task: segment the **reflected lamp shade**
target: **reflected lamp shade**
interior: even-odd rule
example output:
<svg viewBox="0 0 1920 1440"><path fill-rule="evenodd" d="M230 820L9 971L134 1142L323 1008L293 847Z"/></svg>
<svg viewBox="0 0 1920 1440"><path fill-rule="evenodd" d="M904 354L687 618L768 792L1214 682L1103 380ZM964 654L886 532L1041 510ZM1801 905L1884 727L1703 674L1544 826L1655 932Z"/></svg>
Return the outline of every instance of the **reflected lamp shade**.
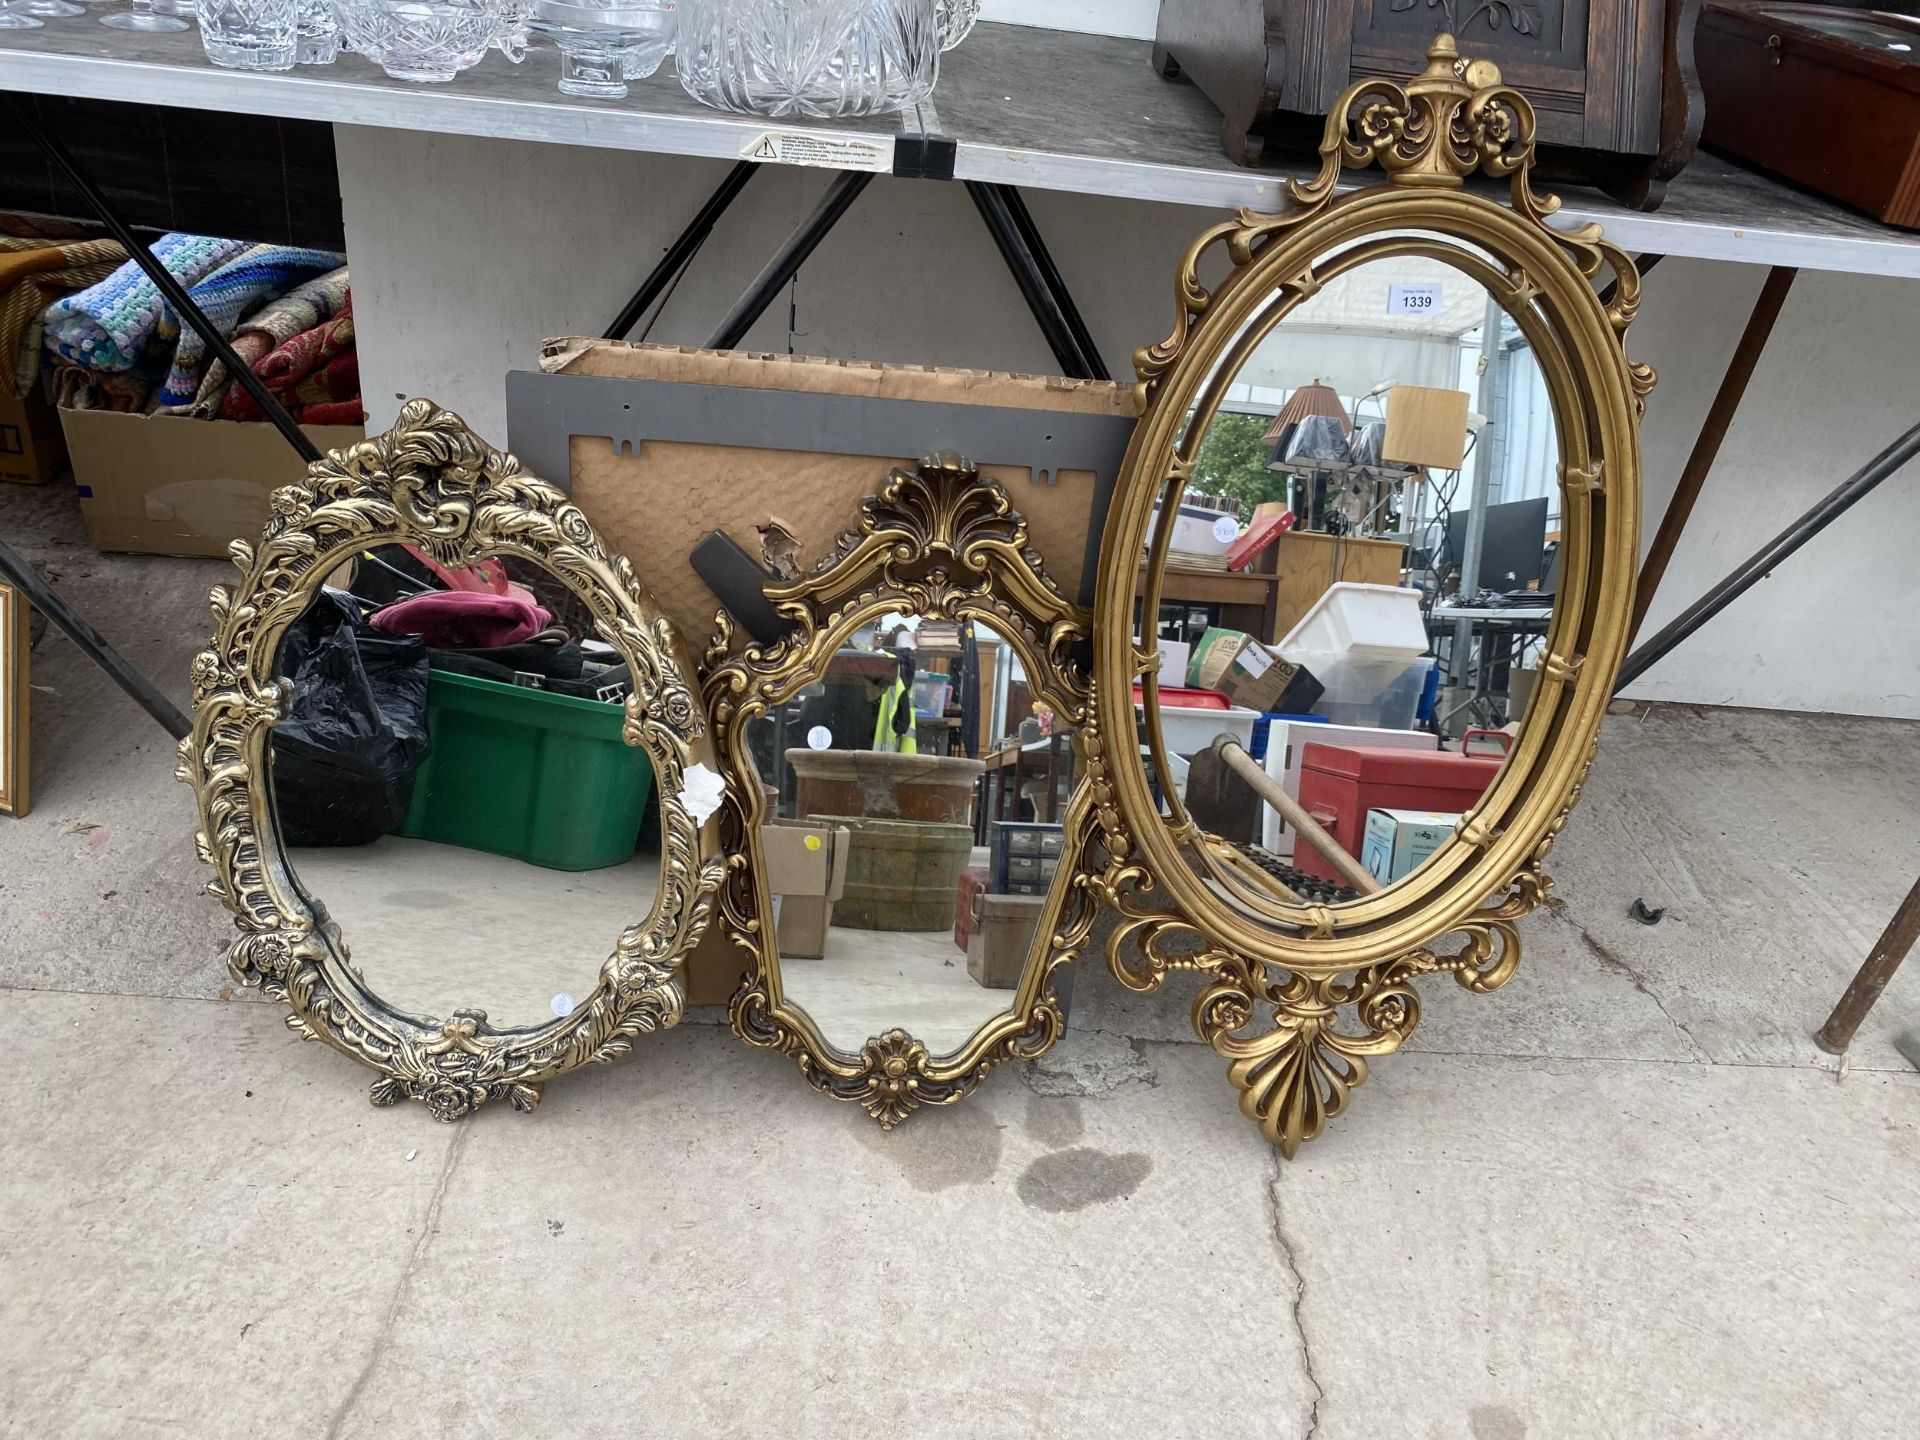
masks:
<svg viewBox="0 0 1920 1440"><path fill-rule="evenodd" d="M1465 455L1470 395L1463 391L1401 385L1394 388L1388 396L1385 433L1381 449L1385 459L1437 470L1458 471Z"/></svg>
<svg viewBox="0 0 1920 1440"><path fill-rule="evenodd" d="M1263 442L1276 444L1283 441L1287 431L1309 417L1317 416L1330 417L1338 421L1344 435L1348 427L1346 411L1338 394L1332 387L1322 384L1317 377L1311 384L1297 387L1289 396L1263 436Z"/></svg>
<svg viewBox="0 0 1920 1440"><path fill-rule="evenodd" d="M1311 415L1288 428L1276 445L1267 468L1306 471L1345 468L1350 464L1350 446L1345 417Z"/></svg>
<svg viewBox="0 0 1920 1440"><path fill-rule="evenodd" d="M1384 452L1386 425L1384 421L1375 420L1368 422L1355 431L1350 441L1349 456L1351 463L1359 468L1375 472L1406 472L1411 468L1402 462L1385 459Z"/></svg>

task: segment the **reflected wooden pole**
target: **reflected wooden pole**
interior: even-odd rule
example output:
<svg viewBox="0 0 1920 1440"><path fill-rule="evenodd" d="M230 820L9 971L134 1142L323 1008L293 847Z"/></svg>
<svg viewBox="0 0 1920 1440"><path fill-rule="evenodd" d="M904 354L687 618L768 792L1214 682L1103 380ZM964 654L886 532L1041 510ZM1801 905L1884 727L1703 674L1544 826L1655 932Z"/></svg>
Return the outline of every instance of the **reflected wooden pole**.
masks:
<svg viewBox="0 0 1920 1440"><path fill-rule="evenodd" d="M1383 888L1378 880L1329 833L1251 756L1233 735L1223 734L1216 738L1212 748L1217 758L1234 770L1261 798L1316 847L1349 883L1365 895L1377 894Z"/></svg>

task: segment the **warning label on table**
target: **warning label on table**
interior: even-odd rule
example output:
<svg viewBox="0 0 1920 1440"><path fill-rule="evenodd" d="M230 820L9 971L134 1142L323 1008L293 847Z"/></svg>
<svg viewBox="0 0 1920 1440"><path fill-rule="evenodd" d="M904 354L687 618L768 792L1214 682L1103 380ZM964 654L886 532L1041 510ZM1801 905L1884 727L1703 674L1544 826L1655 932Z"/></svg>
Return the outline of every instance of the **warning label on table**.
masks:
<svg viewBox="0 0 1920 1440"><path fill-rule="evenodd" d="M891 140L881 141L808 132L786 132L768 131L750 140L739 151L743 159L765 163L887 173L893 170L893 144Z"/></svg>

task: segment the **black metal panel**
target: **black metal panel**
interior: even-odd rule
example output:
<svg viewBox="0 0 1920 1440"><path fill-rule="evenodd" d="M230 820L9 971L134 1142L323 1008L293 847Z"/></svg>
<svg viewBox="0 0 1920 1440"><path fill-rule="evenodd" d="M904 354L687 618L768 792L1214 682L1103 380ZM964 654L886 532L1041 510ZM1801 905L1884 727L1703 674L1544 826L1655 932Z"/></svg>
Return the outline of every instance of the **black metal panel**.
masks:
<svg viewBox="0 0 1920 1440"><path fill-rule="evenodd" d="M345 242L332 127L324 122L208 112L140 104L21 96L96 180L121 215L136 229L198 233L251 241L344 250ZM0 208L91 223L95 217L83 198L28 137L9 127L0 127Z"/></svg>

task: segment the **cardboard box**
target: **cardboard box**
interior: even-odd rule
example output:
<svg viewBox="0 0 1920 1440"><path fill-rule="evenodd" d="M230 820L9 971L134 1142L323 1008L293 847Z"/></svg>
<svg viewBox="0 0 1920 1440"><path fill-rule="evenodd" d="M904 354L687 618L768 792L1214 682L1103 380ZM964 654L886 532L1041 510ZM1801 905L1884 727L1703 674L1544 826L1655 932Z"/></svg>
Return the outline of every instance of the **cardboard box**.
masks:
<svg viewBox="0 0 1920 1440"><path fill-rule="evenodd" d="M970 977L984 988L1017 989L1027 965L1046 899L1038 896L998 895L982 893L974 897L974 911L970 923L967 966Z"/></svg>
<svg viewBox="0 0 1920 1440"><path fill-rule="evenodd" d="M843 894L851 845L851 833L846 827L830 827L793 820L773 820L761 830L761 846L767 886L773 898L776 940L781 958L823 958L834 904Z"/></svg>
<svg viewBox="0 0 1920 1440"><path fill-rule="evenodd" d="M67 455L67 447L53 408L36 385L24 399L16 397L0 386L0 481L41 485L56 476Z"/></svg>
<svg viewBox="0 0 1920 1440"><path fill-rule="evenodd" d="M821 559L856 521L861 501L880 490L890 470L919 458L800 452L723 443L648 442L619 451L603 436L575 435L570 442L571 498L591 516L606 548L628 556L667 616L698 653L712 635L719 601L693 569L688 556L703 537L717 528L751 550L759 528L776 512L797 541L796 559L803 572ZM585 339L558 339L544 346L540 369L555 373L1133 417L1132 387L1118 383L738 352L719 352ZM1052 581L1069 598L1078 595L1088 549L1095 476L1087 470L1060 469L1044 480L1017 456L974 455L982 475L1006 486Z"/></svg>
<svg viewBox="0 0 1920 1440"><path fill-rule="evenodd" d="M1186 677L1190 664L1191 646L1186 642L1161 639L1157 642L1160 661L1157 681L1163 688L1181 688L1187 685Z"/></svg>
<svg viewBox="0 0 1920 1440"><path fill-rule="evenodd" d="M1203 634L1190 668L1191 682L1199 688L1224 692L1233 705L1263 713L1306 713L1320 696L1320 686L1300 666L1283 659L1244 632L1212 627Z"/></svg>
<svg viewBox="0 0 1920 1440"><path fill-rule="evenodd" d="M308 467L270 423L190 419L86 410L61 410L60 414L89 541L97 550L166 555L224 557L233 538L257 541L265 524L272 490L304 478ZM302 427L322 451L349 447L365 438L360 426Z"/></svg>
<svg viewBox="0 0 1920 1440"><path fill-rule="evenodd" d="M1191 688L1218 689L1216 682L1239 649L1252 638L1245 632L1221 627L1209 627L1192 648L1185 684Z"/></svg>
<svg viewBox="0 0 1920 1440"><path fill-rule="evenodd" d="M1453 836L1460 815L1439 812L1377 808L1369 810L1361 856L1362 864L1381 884L1389 884L1402 878L1422 863Z"/></svg>

